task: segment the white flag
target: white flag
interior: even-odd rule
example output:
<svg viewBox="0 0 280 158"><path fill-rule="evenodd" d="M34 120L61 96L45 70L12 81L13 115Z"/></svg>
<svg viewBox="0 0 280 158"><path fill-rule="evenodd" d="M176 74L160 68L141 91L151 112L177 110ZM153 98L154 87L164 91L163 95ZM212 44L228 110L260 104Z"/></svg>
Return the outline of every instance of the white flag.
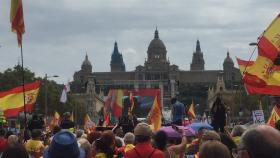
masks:
<svg viewBox="0 0 280 158"><path fill-rule="evenodd" d="M69 81L66 85L65 84L60 98L60 102L65 103L66 103L67 99L67 93L70 92L70 86Z"/></svg>

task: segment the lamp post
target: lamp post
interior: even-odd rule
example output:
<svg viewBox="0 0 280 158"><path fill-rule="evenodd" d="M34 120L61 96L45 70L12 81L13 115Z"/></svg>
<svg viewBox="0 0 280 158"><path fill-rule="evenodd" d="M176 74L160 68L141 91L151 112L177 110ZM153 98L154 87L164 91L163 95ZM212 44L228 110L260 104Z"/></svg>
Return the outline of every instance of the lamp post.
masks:
<svg viewBox="0 0 280 158"><path fill-rule="evenodd" d="M44 78L45 82L45 117L47 118L48 109L47 102L47 98L48 94L47 96L48 90L47 88L48 88L47 84L47 80L48 78L59 77L58 75L48 76L46 73Z"/></svg>

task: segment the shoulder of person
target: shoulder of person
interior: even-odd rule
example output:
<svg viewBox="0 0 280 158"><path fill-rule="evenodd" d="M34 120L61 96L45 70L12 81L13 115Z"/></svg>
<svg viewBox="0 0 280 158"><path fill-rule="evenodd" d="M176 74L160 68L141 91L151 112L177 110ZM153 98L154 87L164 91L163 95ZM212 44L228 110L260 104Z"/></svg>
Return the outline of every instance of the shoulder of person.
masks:
<svg viewBox="0 0 280 158"><path fill-rule="evenodd" d="M160 150L156 149L153 154L152 157L159 158L164 158L164 153Z"/></svg>

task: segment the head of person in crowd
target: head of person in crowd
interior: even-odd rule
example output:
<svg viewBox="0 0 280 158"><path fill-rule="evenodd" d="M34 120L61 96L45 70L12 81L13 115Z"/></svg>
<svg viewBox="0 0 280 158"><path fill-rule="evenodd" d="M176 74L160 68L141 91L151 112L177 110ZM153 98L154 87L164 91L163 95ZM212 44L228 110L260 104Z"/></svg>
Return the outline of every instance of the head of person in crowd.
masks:
<svg viewBox="0 0 280 158"><path fill-rule="evenodd" d="M7 131L5 135L5 137L7 140L9 136L15 134L11 131Z"/></svg>
<svg viewBox="0 0 280 158"><path fill-rule="evenodd" d="M199 158L231 158L231 156L230 152L226 146L220 142L215 140L210 140L203 143L199 150Z"/></svg>
<svg viewBox="0 0 280 158"><path fill-rule="evenodd" d="M71 114L70 112L65 112L63 115L63 119L68 120L70 120Z"/></svg>
<svg viewBox="0 0 280 158"><path fill-rule="evenodd" d="M76 132L76 137L77 139L81 138L81 137L84 133L84 131L80 129L79 128Z"/></svg>
<svg viewBox="0 0 280 158"><path fill-rule="evenodd" d="M164 151L166 149L167 141L167 134L163 131L158 131L154 136L154 141L155 145L157 148L158 149L162 151Z"/></svg>
<svg viewBox="0 0 280 158"><path fill-rule="evenodd" d="M275 122L275 127L279 132L280 130L280 120L279 120Z"/></svg>
<svg viewBox="0 0 280 158"><path fill-rule="evenodd" d="M7 148L3 153L1 157L2 158L29 158L29 156L23 145L19 143L12 145L7 147Z"/></svg>
<svg viewBox="0 0 280 158"><path fill-rule="evenodd" d="M0 137L5 138L6 132L7 131L3 128L0 128Z"/></svg>
<svg viewBox="0 0 280 158"><path fill-rule="evenodd" d="M133 133L129 132L125 134L124 137L124 143L127 144L134 144L135 140L135 135Z"/></svg>
<svg viewBox="0 0 280 158"><path fill-rule="evenodd" d="M8 146L14 145L19 143L19 139L18 136L14 135L10 135L8 138Z"/></svg>
<svg viewBox="0 0 280 158"><path fill-rule="evenodd" d="M177 100L178 99L174 97L172 98L171 98L170 102L172 103L170 104L175 104Z"/></svg>
<svg viewBox="0 0 280 158"><path fill-rule="evenodd" d="M40 129L33 129L31 135L32 139L35 140L41 140L42 132Z"/></svg>
<svg viewBox="0 0 280 158"><path fill-rule="evenodd" d="M107 130L102 133L100 138L95 141L96 155L97 157L103 155L107 157L108 158L113 158L114 152L115 142L115 138L114 134L111 130Z"/></svg>
<svg viewBox="0 0 280 158"><path fill-rule="evenodd" d="M203 134L207 131L207 128L203 127L200 127L197 132L197 138L200 140L201 139Z"/></svg>
<svg viewBox="0 0 280 158"><path fill-rule="evenodd" d="M267 125L259 125L250 128L242 135L239 147L238 146L237 153L236 153L238 158L279 158L280 156L280 132L275 129L274 128Z"/></svg>
<svg viewBox="0 0 280 158"><path fill-rule="evenodd" d="M209 131L207 131L203 134L201 139L200 144L201 145L205 142L210 140L221 141L221 137L220 136L217 132L208 130Z"/></svg>
<svg viewBox="0 0 280 158"><path fill-rule="evenodd" d="M119 137L115 137L115 146L118 148L122 147L124 145L122 139Z"/></svg>
<svg viewBox="0 0 280 158"><path fill-rule="evenodd" d="M238 125L234 126L234 127L231 132L231 136L236 144L237 145L239 145L241 136L246 130L246 127L243 125Z"/></svg>
<svg viewBox="0 0 280 158"><path fill-rule="evenodd" d="M78 147L78 144L76 139L74 135L68 131L63 131L56 133L49 147L44 151L43 158L81 158L85 158L85 151L82 149Z"/></svg>
<svg viewBox="0 0 280 158"><path fill-rule="evenodd" d="M99 131L95 131L87 134L87 139L91 145L96 139L100 138L102 133Z"/></svg>
<svg viewBox="0 0 280 158"><path fill-rule="evenodd" d="M78 140L78 144L79 143L81 148L84 149L86 157L87 158L91 158L92 154L91 145L87 139L83 138L82 138Z"/></svg>
<svg viewBox="0 0 280 158"><path fill-rule="evenodd" d="M150 143L152 134L152 131L149 125L145 123L139 123L134 129L135 141L136 145L138 143Z"/></svg>
<svg viewBox="0 0 280 158"><path fill-rule="evenodd" d="M124 135L124 133L122 127L118 127L115 131L115 135L122 138Z"/></svg>
<svg viewBox="0 0 280 158"><path fill-rule="evenodd" d="M61 127L57 126L54 126L53 130L52 131L53 136L54 135L59 132L61 131Z"/></svg>

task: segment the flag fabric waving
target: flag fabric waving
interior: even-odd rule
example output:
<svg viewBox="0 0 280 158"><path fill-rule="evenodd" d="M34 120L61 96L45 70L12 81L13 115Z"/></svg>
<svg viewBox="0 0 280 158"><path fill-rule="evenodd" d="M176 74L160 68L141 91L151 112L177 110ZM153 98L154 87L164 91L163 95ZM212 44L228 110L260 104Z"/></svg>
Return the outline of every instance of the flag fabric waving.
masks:
<svg viewBox="0 0 280 158"><path fill-rule="evenodd" d="M133 94L134 93L130 92L129 97L131 108L131 113L133 111L135 103L134 100Z"/></svg>
<svg viewBox="0 0 280 158"><path fill-rule="evenodd" d="M85 116L84 123L84 130L88 133L89 133L94 130L95 126L96 127L95 123L91 120L88 114Z"/></svg>
<svg viewBox="0 0 280 158"><path fill-rule="evenodd" d="M0 106L1 110L3 110L5 116L8 117L14 117L18 116L19 112L23 112L24 111L23 86L19 86L11 89L7 91L0 92ZM40 85L40 81L36 81L34 82L25 84L25 107L26 112L31 112L33 104L35 103L39 92Z"/></svg>
<svg viewBox="0 0 280 158"><path fill-rule="evenodd" d="M193 100L189 108L187 113L189 117L193 118L192 119L196 118L196 115L194 109L194 103Z"/></svg>
<svg viewBox="0 0 280 158"><path fill-rule="evenodd" d="M159 99L158 95L156 95L152 106L150 111L148 115L148 120L151 124L153 127L153 131L158 131L160 129L161 125L161 110L160 97Z"/></svg>
<svg viewBox="0 0 280 158"><path fill-rule="evenodd" d="M11 0L10 18L11 25L12 31L13 32L17 34L18 45L21 46L22 44L22 33L23 35L25 31L24 20L23 13L23 9L22 0Z"/></svg>
<svg viewBox="0 0 280 158"><path fill-rule="evenodd" d="M244 76L247 75L251 75L245 72L246 70L250 71L251 67L254 66L255 61L249 61L243 60L239 58L236 58L239 66L240 71L243 77L244 85L248 94L260 94L277 95L275 96L280 95L280 86L274 85L258 85L253 84L251 83L256 81L255 80L251 78L252 81L250 81L250 77L253 77L251 76ZM280 79L280 77L276 77L280 75L280 67L274 65L274 70L273 75L274 81L276 81ZM249 82L250 84L247 83Z"/></svg>
<svg viewBox="0 0 280 158"><path fill-rule="evenodd" d="M60 116L58 112L56 110L54 114L54 115L50 124L50 128L53 129L54 127L59 125L60 123Z"/></svg>
<svg viewBox="0 0 280 158"><path fill-rule="evenodd" d="M64 87L62 91L61 97L60 98L60 102L65 103L67 102L67 93L70 92L70 86L69 82L65 85L64 86Z"/></svg>
<svg viewBox="0 0 280 158"><path fill-rule="evenodd" d="M279 109L277 105L274 105L273 109L272 110L271 115L268 120L267 124L268 124L273 127L275 126L275 122L279 120L280 120L280 113Z"/></svg>
<svg viewBox="0 0 280 158"><path fill-rule="evenodd" d="M263 51L264 56L265 56L273 61L278 55L280 51L280 13L272 22L269 26L265 31L260 39L258 44L259 48Z"/></svg>

